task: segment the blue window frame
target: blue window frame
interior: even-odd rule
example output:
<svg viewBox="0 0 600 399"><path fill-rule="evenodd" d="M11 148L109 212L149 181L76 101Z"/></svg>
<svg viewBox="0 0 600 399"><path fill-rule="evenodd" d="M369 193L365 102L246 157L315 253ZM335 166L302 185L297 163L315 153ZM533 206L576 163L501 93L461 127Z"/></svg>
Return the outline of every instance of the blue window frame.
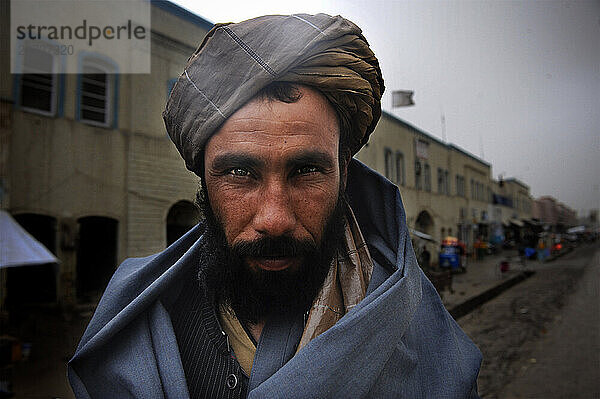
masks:
<svg viewBox="0 0 600 399"><path fill-rule="evenodd" d="M80 55L79 64L79 72L77 82L76 115L76 119L87 124L102 127L116 128L118 125L118 114L119 82L118 67L112 60L107 57L98 54L85 52Z"/></svg>

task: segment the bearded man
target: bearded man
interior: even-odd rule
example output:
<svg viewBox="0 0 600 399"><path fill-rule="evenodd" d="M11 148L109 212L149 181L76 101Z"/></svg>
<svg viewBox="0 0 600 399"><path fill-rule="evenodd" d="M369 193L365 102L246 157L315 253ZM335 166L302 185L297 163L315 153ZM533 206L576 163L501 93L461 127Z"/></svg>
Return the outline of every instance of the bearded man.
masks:
<svg viewBox="0 0 600 399"><path fill-rule="evenodd" d="M172 92L163 116L169 134L189 168L202 179L198 199L205 220L159 255L125 261L115 273L70 364L69 378L77 397L262 398L477 398L476 380L482 355L449 315L415 259L398 190L394 185L352 157L367 141L381 114L380 100L384 87L378 62L357 26L339 16L316 15L266 16L236 24L215 25L189 61Z"/></svg>

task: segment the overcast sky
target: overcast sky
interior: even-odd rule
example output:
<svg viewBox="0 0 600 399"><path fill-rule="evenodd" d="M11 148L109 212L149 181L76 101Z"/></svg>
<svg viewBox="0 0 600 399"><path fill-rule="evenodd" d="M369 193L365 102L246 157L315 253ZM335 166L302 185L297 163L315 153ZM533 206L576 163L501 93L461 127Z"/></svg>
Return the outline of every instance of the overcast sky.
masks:
<svg viewBox="0 0 600 399"><path fill-rule="evenodd" d="M600 207L600 0L578 1L360 1L356 0L250 1L194 1L179 0L175 2L212 22L236 22L262 14L317 13L340 14L360 26L380 61L386 85L383 108L434 136L455 144L491 163L493 176L515 177L530 185L532 196L551 195L579 212ZM415 90L415 107L391 109L391 92L402 89ZM442 113L446 120L445 138L442 126Z"/></svg>

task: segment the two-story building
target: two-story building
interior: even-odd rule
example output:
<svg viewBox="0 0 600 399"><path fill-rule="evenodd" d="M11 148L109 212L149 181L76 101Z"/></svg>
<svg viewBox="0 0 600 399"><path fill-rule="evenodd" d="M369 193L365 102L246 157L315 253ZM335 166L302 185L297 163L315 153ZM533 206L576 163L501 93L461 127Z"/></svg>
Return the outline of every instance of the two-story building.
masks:
<svg viewBox="0 0 600 399"><path fill-rule="evenodd" d="M77 55L81 74L61 74L64 60L54 49L51 40L25 48L24 54L13 54L26 64L31 53L53 66L54 73L11 74L8 56L3 58L1 65L1 110L2 114L0 175L2 208L9 211L16 220L60 259L60 265L44 265L3 270L7 295L16 301L66 301L94 299L101 293L118 263L128 257L149 255L161 250L197 222L198 216L192 202L198 186L198 178L185 169L183 162L166 134L161 115L169 92L189 57L211 27L211 23L167 1L151 1L151 74L121 74L117 63L105 54L86 52ZM2 2L2 35L9 38L9 2Z"/></svg>
<svg viewBox="0 0 600 399"><path fill-rule="evenodd" d="M368 144L355 157L377 170L399 186L406 211L407 221L410 228L429 235L439 242L447 235L457 236L463 241L471 245L479 235L488 236L487 226L489 222L488 206L491 201L491 168L490 164L454 145L445 143L385 111Z"/></svg>

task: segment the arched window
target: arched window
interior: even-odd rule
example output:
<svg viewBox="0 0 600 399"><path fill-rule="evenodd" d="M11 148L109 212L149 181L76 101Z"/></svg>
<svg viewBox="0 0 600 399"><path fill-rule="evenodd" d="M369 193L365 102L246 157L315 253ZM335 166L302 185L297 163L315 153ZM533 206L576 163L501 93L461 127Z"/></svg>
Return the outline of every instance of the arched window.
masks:
<svg viewBox="0 0 600 399"><path fill-rule="evenodd" d="M169 246L196 225L199 221L201 216L197 207L192 203L188 201L182 200L173 205L169 210L167 217L166 229L167 237L167 246Z"/></svg>
<svg viewBox="0 0 600 399"><path fill-rule="evenodd" d="M117 74L117 67L112 61L106 58L91 54L92 55L84 55L81 60L81 71L78 82L77 105L78 119L84 123L98 126L107 127L116 125Z"/></svg>
<svg viewBox="0 0 600 399"><path fill-rule="evenodd" d="M432 216L426 211L421 211L418 215L415 224L415 230L428 234L432 234L434 231L434 224Z"/></svg>
<svg viewBox="0 0 600 399"><path fill-rule="evenodd" d="M21 109L49 116L53 116L57 113L60 64L57 45L45 41L41 41L34 46L27 43L22 47L18 55L20 64L18 68L23 74L17 75L16 85L17 91L16 99L17 105Z"/></svg>
<svg viewBox="0 0 600 399"><path fill-rule="evenodd" d="M94 301L99 298L117 267L118 237L118 220L101 216L86 216L78 219L79 230L77 250L77 296L86 301Z"/></svg>

